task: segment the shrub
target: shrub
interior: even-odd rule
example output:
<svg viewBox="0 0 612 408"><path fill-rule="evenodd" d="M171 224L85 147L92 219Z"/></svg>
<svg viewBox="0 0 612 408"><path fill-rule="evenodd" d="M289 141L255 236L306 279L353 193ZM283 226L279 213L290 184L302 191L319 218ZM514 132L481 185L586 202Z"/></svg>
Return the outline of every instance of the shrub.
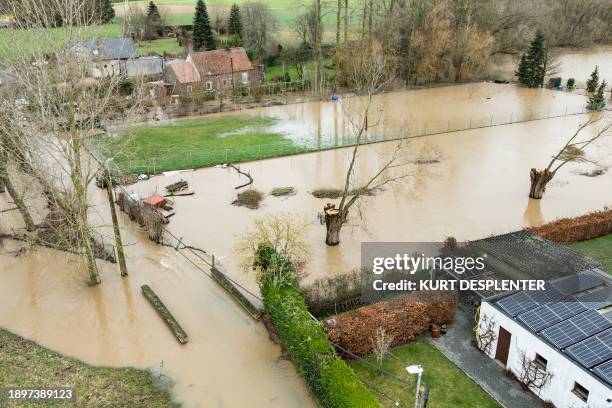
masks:
<svg viewBox="0 0 612 408"><path fill-rule="evenodd" d="M575 79L573 78L569 78L566 85L568 90L573 90L575 87Z"/></svg>
<svg viewBox="0 0 612 408"><path fill-rule="evenodd" d="M333 322L327 329L329 338L336 343L356 354L367 355L374 351L372 340L376 337L376 333L379 328L383 328L388 335L394 338L390 345L395 347L409 342L428 329L432 323L441 324L449 322L454 319L456 308L456 296L452 293L426 291L406 294L387 302L381 302L366 306L344 313L330 317L326 322Z"/></svg>
<svg viewBox="0 0 612 408"><path fill-rule="evenodd" d="M242 206L252 209L256 209L259 208L259 205L263 198L263 194L259 191L254 189L250 189L243 192L237 194L237 198L232 203L233 205Z"/></svg>
<svg viewBox="0 0 612 408"><path fill-rule="evenodd" d="M562 82L562 78L560 77L552 77L554 78L549 78L549 87L552 88L558 88L561 86Z"/></svg>
<svg viewBox="0 0 612 408"><path fill-rule="evenodd" d="M602 211L598 211L574 218L562 218L543 225L539 227L531 228L528 230L539 236L560 243L572 243L591 239L610 234L612 233L612 209L605 209Z"/></svg>
<svg viewBox="0 0 612 408"><path fill-rule="evenodd" d="M321 405L327 408L341 408L380 407L378 400L358 379L351 368L336 355L333 345L329 341L320 324L312 319L303 298L294 285L289 283L285 280L275 283L267 280L260 283L261 290L263 297L265 310L270 316L279 338L292 359L299 373L304 379ZM257 252L256 267L269 267L275 262L274 257L278 254L268 248L260 248Z"/></svg>

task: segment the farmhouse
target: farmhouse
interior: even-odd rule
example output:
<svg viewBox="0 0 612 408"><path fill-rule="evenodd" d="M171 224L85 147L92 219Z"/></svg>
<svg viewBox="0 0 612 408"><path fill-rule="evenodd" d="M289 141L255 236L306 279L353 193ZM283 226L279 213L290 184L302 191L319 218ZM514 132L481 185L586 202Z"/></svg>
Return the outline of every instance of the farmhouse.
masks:
<svg viewBox="0 0 612 408"><path fill-rule="evenodd" d="M482 302L479 321L479 336L488 333L493 336L490 346L484 349L485 353L494 358L543 400L552 402L556 407L595 408L609 408L612 404L612 278L598 268L550 281L545 291L521 291Z"/></svg>
<svg viewBox="0 0 612 408"><path fill-rule="evenodd" d="M164 81L170 89L168 93L172 94L183 95L193 93L201 84L200 74L192 63L184 60L175 60L167 63L167 64L164 76Z"/></svg>
<svg viewBox="0 0 612 408"><path fill-rule="evenodd" d="M74 46L77 56L78 61L89 65L91 71L91 75L95 78L100 78L108 76L119 76L123 78L128 78L126 61L130 59L137 58L138 55L132 38L108 38L99 40L88 40L80 42Z"/></svg>
<svg viewBox="0 0 612 408"><path fill-rule="evenodd" d="M253 65L250 60L244 48L227 48L225 49L201 52L193 52L188 55L187 62L193 63L200 76L206 90L211 91L218 91L226 89L231 89L235 86L246 86L255 85L261 83L263 79L263 67Z"/></svg>

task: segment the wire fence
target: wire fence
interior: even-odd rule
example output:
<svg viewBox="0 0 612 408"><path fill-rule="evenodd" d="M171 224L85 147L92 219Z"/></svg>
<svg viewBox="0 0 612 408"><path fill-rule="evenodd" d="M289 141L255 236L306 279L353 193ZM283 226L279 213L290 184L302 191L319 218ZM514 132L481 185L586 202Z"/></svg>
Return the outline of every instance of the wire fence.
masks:
<svg viewBox="0 0 612 408"><path fill-rule="evenodd" d="M310 140L304 137L295 137L287 136L287 141L237 148L217 149L205 151L184 150L170 141L166 147L155 147L155 155L149 158L129 158L129 152L121 153L115 157L114 165L120 174L157 174L165 171L198 168L222 164L248 161L353 146L356 142L356 137L335 131ZM428 121L418 124L409 124L400 129L389 131L384 121L373 127L362 138L361 143L366 144L414 138L522 123L588 113L585 106L572 106L566 105L545 110L534 110L514 111L504 114L483 115L478 117L456 118L445 120ZM90 145L90 149L98 159L103 159L103 155L96 146Z"/></svg>

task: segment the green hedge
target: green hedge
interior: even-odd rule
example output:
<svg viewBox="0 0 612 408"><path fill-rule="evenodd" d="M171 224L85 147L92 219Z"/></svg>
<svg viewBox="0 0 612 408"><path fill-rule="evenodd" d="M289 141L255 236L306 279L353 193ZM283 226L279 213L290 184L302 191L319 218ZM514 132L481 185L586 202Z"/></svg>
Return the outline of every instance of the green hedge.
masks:
<svg viewBox="0 0 612 408"><path fill-rule="evenodd" d="M307 306L298 290L287 280L281 281L286 283L276 284L262 280L261 286L265 310L270 316L280 339L290 355L298 371L303 377L322 406L326 408L357 408L380 407L380 403L356 376L351 368L336 355L334 347L329 341L320 324L312 319L308 311ZM261 258L270 256L270 250L259 250L256 264L260 266L269 265L270 261Z"/></svg>

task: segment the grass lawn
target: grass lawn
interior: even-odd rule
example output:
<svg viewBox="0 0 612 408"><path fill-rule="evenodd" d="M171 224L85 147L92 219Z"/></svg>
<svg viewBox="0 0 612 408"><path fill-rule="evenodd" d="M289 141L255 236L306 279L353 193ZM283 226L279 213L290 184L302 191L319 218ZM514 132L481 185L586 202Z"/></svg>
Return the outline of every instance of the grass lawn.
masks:
<svg viewBox="0 0 612 408"><path fill-rule="evenodd" d="M610 274L612 274L612 234L609 235L590 240L570 244L570 247L587 255L603 263L605 270Z"/></svg>
<svg viewBox="0 0 612 408"><path fill-rule="evenodd" d="M146 371L130 368L117 368L93 367L75 359L69 358L49 350L0 328L0 387L75 387L76 402L63 404L60 406L153 407L170 407L174 406L166 392L152 384L151 375ZM34 407L47 406L47 403L19 403L20 407ZM54 407L60 404L49 404Z"/></svg>
<svg viewBox="0 0 612 408"><path fill-rule="evenodd" d="M13 55L30 55L36 52L47 52L56 49L70 41L78 38L91 39L98 38L121 37L123 29L121 24L109 24L107 25L75 28L54 28L42 30L42 33L37 33L36 30L10 30L8 29L0 30L0 58L7 58L11 59ZM71 33L67 30L76 30Z"/></svg>
<svg viewBox="0 0 612 408"><path fill-rule="evenodd" d="M246 161L272 157L307 151L309 149L294 144L281 134L273 132L269 127L275 123L274 119L251 118L236 116L224 116L213 119L181 120L176 125L158 126L151 126L129 129L120 137L99 139L91 142L91 148L95 154L101 157L115 157L114 164L126 173L157 173L165 171L210 166L230 162Z"/></svg>
<svg viewBox="0 0 612 408"><path fill-rule="evenodd" d="M138 43L138 52L142 55L146 55L153 52L163 55L164 51L173 54L184 52L183 51L183 47L180 46L176 38L162 38L157 40L149 41L143 41Z"/></svg>
<svg viewBox="0 0 612 408"><path fill-rule="evenodd" d="M407 387L379 373L362 362L356 361L351 364L358 377L405 407L410 407L414 405L416 382L416 376L407 374L405 367L415 364L421 364L424 370L422 381L428 385L430 389L428 404L428 408L500 408L499 404L494 400L425 339L420 339L416 341L392 350L394 357L388 356L383 364L383 368L412 384ZM383 397L378 396L381 403L384 407L395 407L395 403ZM375 364L375 358L368 357L369 361Z"/></svg>

